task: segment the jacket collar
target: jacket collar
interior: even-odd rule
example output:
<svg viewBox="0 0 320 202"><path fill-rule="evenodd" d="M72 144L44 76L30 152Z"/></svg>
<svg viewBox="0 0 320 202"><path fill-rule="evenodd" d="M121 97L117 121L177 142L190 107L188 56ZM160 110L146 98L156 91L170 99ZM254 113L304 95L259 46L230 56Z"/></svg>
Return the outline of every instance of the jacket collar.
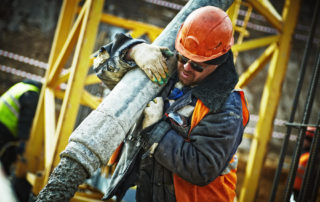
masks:
<svg viewBox="0 0 320 202"><path fill-rule="evenodd" d="M228 58L226 62L218 67L215 71L211 74L198 85L192 88L192 95L201 100L204 104L206 106L211 110L215 112L221 109L229 95L234 88L238 81L238 75L235 69L232 53L230 49Z"/></svg>

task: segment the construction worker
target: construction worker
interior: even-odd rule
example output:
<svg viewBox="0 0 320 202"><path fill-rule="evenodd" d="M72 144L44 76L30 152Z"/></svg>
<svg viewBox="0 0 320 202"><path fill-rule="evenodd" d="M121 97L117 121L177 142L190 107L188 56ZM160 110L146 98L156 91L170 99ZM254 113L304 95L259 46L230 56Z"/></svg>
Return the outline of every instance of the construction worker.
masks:
<svg viewBox="0 0 320 202"><path fill-rule="evenodd" d="M316 129L315 127L309 126L308 126L306 131L306 135L303 143L302 152L301 157L300 155L299 162L296 177L294 182L293 191L293 199L291 199L291 201L295 201L299 199L298 198L302 184L304 173L306 169L308 161L310 155L310 151L311 145Z"/></svg>
<svg viewBox="0 0 320 202"><path fill-rule="evenodd" d="M32 122L36 109L39 96L39 92L41 88L41 83L39 82L28 79L22 80L24 81L18 83L13 86L1 96L0 101L0 159L3 165L5 173L8 175L10 174L10 167L16 160L18 152L22 152L24 146L24 142L29 138L30 129Z"/></svg>
<svg viewBox="0 0 320 202"><path fill-rule="evenodd" d="M97 59L96 71L99 78L107 84L115 68L110 65L117 64L128 69L137 65L144 71L151 80L161 85L167 83L157 97L148 104L144 111L141 124L137 123L130 131L123 143L109 160L111 164L117 162L117 166L106 190L104 200L116 196L119 202L130 186L137 185L136 201L234 201L235 195L237 158L235 153L241 141L244 129L248 122L249 115L243 92L234 89L238 80L238 76L235 69L231 49L233 43L232 26L230 19L224 11L212 6L206 6L194 11L189 15L180 29L175 42L176 53L169 60L173 59L174 71L171 77L167 79L168 69L165 55L170 56L168 49L148 44L139 39L134 39L123 34L118 34L113 42L103 47ZM51 175L48 183L38 196L38 201L60 201L69 200L75 192L78 186L88 175L89 171L85 169L85 164L92 162L82 163L73 160L74 153L65 152L61 154L61 161Z"/></svg>

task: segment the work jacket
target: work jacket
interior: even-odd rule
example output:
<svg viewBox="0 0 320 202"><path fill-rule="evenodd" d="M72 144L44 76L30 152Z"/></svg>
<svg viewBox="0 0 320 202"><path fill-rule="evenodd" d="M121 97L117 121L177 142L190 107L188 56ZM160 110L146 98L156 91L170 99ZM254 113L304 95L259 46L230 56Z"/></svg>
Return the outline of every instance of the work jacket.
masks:
<svg viewBox="0 0 320 202"><path fill-rule="evenodd" d="M26 80L26 81L18 83L13 86L1 96L0 101L0 114L1 112L0 121L2 127L6 127L12 136L16 139L22 139L26 140L28 138L28 134L33 118L36 108L39 95L39 88L31 80Z"/></svg>
<svg viewBox="0 0 320 202"><path fill-rule="evenodd" d="M166 109L166 115L158 122L141 131L139 129L139 124L135 125L127 136L121 148L117 166L107 188L105 198L106 199L116 195L118 201L122 198L128 188L133 185L137 185L137 201L233 201L235 194L236 177L235 173L237 160L234 155L241 141L243 132L249 116L245 102L243 92L234 90L238 78L234 67L232 53L230 50L227 61L218 68L198 85L191 88L181 97L176 100L173 105ZM182 127L178 125L174 115L180 116L178 111L187 106L194 107L193 113L187 119L187 124ZM121 52L127 49L121 45L116 48L113 43L110 47L106 47L110 55L110 64L120 63L111 60L122 58L112 55L125 55ZM127 45L134 39L119 34L116 38L118 46L120 41ZM159 95L165 98L169 97L164 95L166 91L172 92L171 80ZM154 153L150 155L149 148L156 143L158 145ZM105 71L99 68L98 72ZM98 73L99 78L104 76Z"/></svg>

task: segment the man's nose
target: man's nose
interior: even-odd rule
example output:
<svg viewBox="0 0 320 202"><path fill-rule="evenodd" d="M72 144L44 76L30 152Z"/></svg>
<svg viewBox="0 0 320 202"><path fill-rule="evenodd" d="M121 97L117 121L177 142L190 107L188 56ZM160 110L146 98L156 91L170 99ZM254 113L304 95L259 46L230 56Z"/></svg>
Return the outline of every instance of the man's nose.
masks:
<svg viewBox="0 0 320 202"><path fill-rule="evenodd" d="M191 71L194 69L192 69L190 61L189 61L183 65L185 71Z"/></svg>

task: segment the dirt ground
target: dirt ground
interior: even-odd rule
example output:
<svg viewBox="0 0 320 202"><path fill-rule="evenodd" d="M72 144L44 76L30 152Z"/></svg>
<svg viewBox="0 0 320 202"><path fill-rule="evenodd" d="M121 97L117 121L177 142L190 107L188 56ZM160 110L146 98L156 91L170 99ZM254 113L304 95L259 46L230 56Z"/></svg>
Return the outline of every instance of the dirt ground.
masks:
<svg viewBox="0 0 320 202"><path fill-rule="evenodd" d="M258 192L255 201L260 202L267 202L269 199L272 188L272 185L274 176L276 169L276 165L271 166L267 166L265 165L262 170L262 172L261 177L259 181ZM238 175L237 188L236 193L237 191L237 196L239 197L241 189L245 175L245 172L247 163L240 154L239 159L239 161L237 173ZM275 201L280 202L282 201L281 193L283 193L285 187L286 179L288 172L284 171L281 176L280 179L280 183L278 187L277 197Z"/></svg>

